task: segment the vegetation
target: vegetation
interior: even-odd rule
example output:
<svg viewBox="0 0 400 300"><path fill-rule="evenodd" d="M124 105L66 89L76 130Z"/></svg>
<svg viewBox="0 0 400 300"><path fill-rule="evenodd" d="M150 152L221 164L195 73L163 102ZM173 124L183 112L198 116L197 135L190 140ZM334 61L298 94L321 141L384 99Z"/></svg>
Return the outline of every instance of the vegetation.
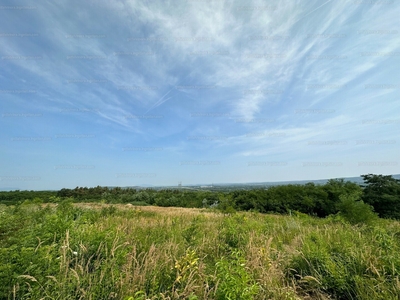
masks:
<svg viewBox="0 0 400 300"><path fill-rule="evenodd" d="M348 222L346 214L339 214L322 219L299 213L284 216L254 212L222 213L208 209L178 208L162 208L153 206L135 207L130 205L90 204L73 204L67 201L57 204L26 204L0 207L0 299L223 299L398 299L400 292L399 276L400 272L400 222L374 218L374 222L354 224L351 213ZM353 197L342 199L346 206L351 199L352 205L358 201Z"/></svg>
<svg viewBox="0 0 400 300"><path fill-rule="evenodd" d="M29 200L29 201L33 201L34 199L42 201L45 199L46 201L51 202L54 200L57 195L57 191L26 191L14 190L16 191L11 191L7 192L1 191L0 194L0 204L9 205L16 204L22 201Z"/></svg>
<svg viewBox="0 0 400 300"><path fill-rule="evenodd" d="M362 175L363 179L366 184L364 188L363 200L367 203L373 206L375 210L381 217L390 218L400 219L400 180L395 180L392 176L388 176L368 174L369 175Z"/></svg>
<svg viewBox="0 0 400 300"><path fill-rule="evenodd" d="M17 191L0 194L0 299L114 299L133 300L158 299L400 299L400 222L395 220L400 217L400 182L389 176L364 174L365 186L341 180L331 180L323 185L287 185L247 191L212 192L208 191L111 189L103 187L66 189L56 192Z"/></svg>
<svg viewBox="0 0 400 300"><path fill-rule="evenodd" d="M24 191L0 192L0 203L11 205L21 203L26 200L33 202L57 203L67 199L77 202L101 202L110 204L129 203L136 205L153 205L165 207L187 207L198 208L217 207L223 211L230 213L234 211L255 211L266 213L290 214L290 212L295 211L318 217L324 217L338 213L343 205L343 197L350 195L358 201L356 210L371 208L382 218L400 219L400 181L390 176L368 174L362 176L365 182L362 186L352 182L347 182L342 179L331 179L326 184L318 185L311 183L303 185L287 185L273 186L265 189L218 191L175 189L156 189L110 188L97 186L93 188L79 187L72 189L62 189L58 192L42 191Z"/></svg>

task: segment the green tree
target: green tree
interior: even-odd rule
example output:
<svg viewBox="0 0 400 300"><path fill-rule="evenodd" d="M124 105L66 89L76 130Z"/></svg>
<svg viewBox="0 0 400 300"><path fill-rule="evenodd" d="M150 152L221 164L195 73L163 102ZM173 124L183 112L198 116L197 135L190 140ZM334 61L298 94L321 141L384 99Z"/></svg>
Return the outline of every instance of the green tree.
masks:
<svg viewBox="0 0 400 300"><path fill-rule="evenodd" d="M345 183L344 179L330 179L324 186L323 184L323 189L327 194L326 198L321 199L318 201L316 211L318 216L323 217L333 214L335 214L338 212L337 208L337 204L339 203L341 195L346 194L358 193L361 192L361 187L357 184L352 182L346 181Z"/></svg>
<svg viewBox="0 0 400 300"><path fill-rule="evenodd" d="M378 215L383 218L389 218L400 219L400 180L395 179L390 175L385 175L365 174L367 175L362 175L365 185L363 185L363 194L362 198L364 202L369 204L373 206Z"/></svg>

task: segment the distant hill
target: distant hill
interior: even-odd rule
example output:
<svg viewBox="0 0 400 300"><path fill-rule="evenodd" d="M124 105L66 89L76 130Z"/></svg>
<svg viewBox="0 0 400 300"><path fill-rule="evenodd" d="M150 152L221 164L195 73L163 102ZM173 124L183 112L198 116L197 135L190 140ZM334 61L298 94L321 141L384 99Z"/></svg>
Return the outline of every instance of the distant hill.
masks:
<svg viewBox="0 0 400 300"><path fill-rule="evenodd" d="M0 191L8 191L19 190L19 188L17 187L0 187Z"/></svg>
<svg viewBox="0 0 400 300"><path fill-rule="evenodd" d="M179 188L192 190L221 190L244 189L265 188L271 186L285 185L292 184L303 185L311 182L317 185L321 185L326 183L330 179L319 179L315 180L308 180L288 181L266 182L260 182L238 183L222 183L194 184L182 185L180 188L178 185L170 186L158 186L144 183L139 185L133 186L126 186L120 188L131 188L139 190L148 188L157 190L164 189L175 189ZM343 179L346 181L354 182L359 184L363 184L363 180L361 176L357 177L338 177ZM0 187L0 191L7 191L20 190L16 187ZM391 176L396 179L400 180L400 174L395 174ZM108 188L114 188L117 186L108 186ZM47 190L50 191L55 191L53 190Z"/></svg>
<svg viewBox="0 0 400 300"><path fill-rule="evenodd" d="M323 184L327 183L329 179L321 179L317 180L312 180L292 181L273 182L269 182L264 184L277 185L296 184L305 184L311 182L315 184ZM343 177L335 178L333 179L338 179L343 178L345 182L346 181L354 182L360 184L364 183L363 179L360 175L359 177ZM400 180L400 174L399 174L392 175L393 178L398 179Z"/></svg>
<svg viewBox="0 0 400 300"><path fill-rule="evenodd" d="M213 184L213 186L236 186L234 185L241 186L273 186L280 185L297 184L302 185L312 182L310 183L319 184L323 184L327 183L330 179L318 179L316 180L308 180L290 181L268 182L254 182L239 184L232 183L230 184ZM364 182L361 176L357 177L344 177L332 178L334 179L338 179L343 178L345 182L346 181L354 182L360 184L364 183ZM391 176L394 178L400 180L400 174L396 174Z"/></svg>
<svg viewBox="0 0 400 300"><path fill-rule="evenodd" d="M217 190L226 189L245 189L258 188L272 186L293 184L302 185L309 183L313 183L317 185L322 185L328 182L329 179L318 179L316 180L309 180L289 181L267 182L260 182L238 183L228 183L198 184L194 184L182 185L181 188L188 189ZM147 189L145 188L160 189L166 189L170 188L175 189L180 187L176 186L154 186L147 184L142 184L144 185L124 187L124 188ZM345 182L346 181L354 182L358 184L363 184L364 182L361 176L357 177L346 177L332 178L337 179L343 178ZM391 177L400 180L400 174L396 174Z"/></svg>

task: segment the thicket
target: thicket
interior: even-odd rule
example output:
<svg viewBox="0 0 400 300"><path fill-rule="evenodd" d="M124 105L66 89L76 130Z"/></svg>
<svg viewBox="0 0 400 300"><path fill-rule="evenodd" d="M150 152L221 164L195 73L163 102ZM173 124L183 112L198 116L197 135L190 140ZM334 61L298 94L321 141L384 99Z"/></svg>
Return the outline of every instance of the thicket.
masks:
<svg viewBox="0 0 400 300"><path fill-rule="evenodd" d="M66 199L70 199L75 202L100 202L112 204L123 203L130 203L134 205L153 205L165 207L218 208L224 212L243 211L256 211L264 213L270 213L289 214L295 211L318 217L324 217L342 212L342 216L349 216L348 212L344 214L343 209L359 211L364 211L362 215L373 218L371 211L376 212L380 218L400 219L400 181L390 176L368 174L362 176L365 184L361 185L341 179L331 179L326 184L318 185L311 183L303 185L283 185L260 189L217 192L198 190L176 189L164 189L160 190L150 189L138 190L131 188L110 188L97 186L93 188L79 187L72 189L62 189L57 192L28 192L24 191L0 192L0 203L8 204L22 202L26 200L33 202L59 202ZM351 200L345 201L349 196Z"/></svg>

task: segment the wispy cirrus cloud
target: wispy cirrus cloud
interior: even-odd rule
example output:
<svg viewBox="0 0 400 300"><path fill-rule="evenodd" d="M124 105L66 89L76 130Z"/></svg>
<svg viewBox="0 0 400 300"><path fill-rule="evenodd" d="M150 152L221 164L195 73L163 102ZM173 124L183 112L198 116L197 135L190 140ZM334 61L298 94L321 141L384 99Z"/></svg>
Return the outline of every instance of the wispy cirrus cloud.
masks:
<svg viewBox="0 0 400 300"><path fill-rule="evenodd" d="M175 156L182 155L193 161L200 155L215 157L242 170L243 181L255 181L261 173L248 173L248 168L240 169L246 160L274 157L283 161L300 161L314 158L332 160L335 156L344 155L374 160L378 148L394 160L393 144L384 148L377 145L368 150L350 143L342 147L311 147L307 141L347 140L352 141L370 134L372 140L395 139L398 123L365 125L362 120L396 120L398 109L398 67L400 63L400 30L397 20L400 7L397 2L345 1L304 2L300 1L262 3L258 1L183 1L173 2L126 0L117 2L105 1L38 3L36 9L28 11L0 11L0 79L0 96L5 104L2 114L33 111L43 113L42 120L2 118L0 122L14 130L1 134L10 150L15 144L10 144L11 135L31 135L42 132L53 136L63 131L93 131L99 139L85 145L83 152L92 153L91 158L114 157L120 170L129 165L122 162L118 151L129 144L145 147L163 147L162 155L172 164ZM69 141L58 140L44 152L60 160L73 148ZM130 159L133 165L146 169L145 158L154 154L135 152L135 156L125 153L124 159ZM339 169L357 176L359 168ZM20 154L28 167L32 155ZM299 177L304 168L293 169ZM315 176L326 171L316 168ZM40 145L35 143L34 148L39 151ZM24 90L36 91L27 95ZM61 152L58 157L53 149ZM165 182L169 179L156 179Z"/></svg>

